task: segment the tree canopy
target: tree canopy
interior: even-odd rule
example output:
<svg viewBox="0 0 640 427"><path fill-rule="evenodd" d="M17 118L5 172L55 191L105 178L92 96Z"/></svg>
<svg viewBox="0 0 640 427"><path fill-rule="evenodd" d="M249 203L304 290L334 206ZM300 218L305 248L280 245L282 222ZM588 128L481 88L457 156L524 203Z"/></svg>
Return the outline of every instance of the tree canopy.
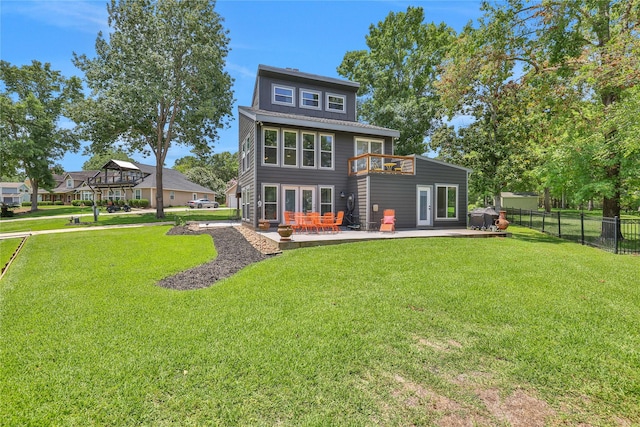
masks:
<svg viewBox="0 0 640 427"><path fill-rule="evenodd" d="M157 190L157 217L164 217L162 171L168 151L174 143L185 145L200 153L208 153L218 135L218 130L226 125L230 117L233 98L231 89L232 79L224 70L229 40L221 18L214 10L215 2L196 0L187 2L176 0L112 0L108 6L110 33L108 40L99 34L96 43L96 57L91 59L84 55L74 54L74 64L83 71L92 96L83 107L76 110L76 121L96 152L103 151L117 142L126 146L128 151L154 154L156 160Z"/></svg>
<svg viewBox="0 0 640 427"><path fill-rule="evenodd" d="M361 84L359 91L360 103L358 111L360 119L371 124L400 130L400 137L396 146L395 154L423 154L426 150L424 141L439 118L440 110L438 96L433 86L438 76L438 68L449 47L455 32L444 24L425 23L424 10L420 7L409 7L406 12L391 13L376 26L371 25L366 40L368 50L352 51L346 53L337 73Z"/></svg>
<svg viewBox="0 0 640 427"><path fill-rule="evenodd" d="M191 181L195 182L216 192L216 194L223 194L226 189L229 182L237 178L238 170L238 157L237 153L224 152L220 153L216 153L210 156L186 156L176 160L174 168L184 174Z"/></svg>
<svg viewBox="0 0 640 427"><path fill-rule="evenodd" d="M121 160L125 161L134 162L134 161L126 152L122 150L117 148L115 149L111 148L106 151L107 152L94 154L90 159L83 163L82 170L98 170L100 169L111 160Z"/></svg>
<svg viewBox="0 0 640 427"><path fill-rule="evenodd" d="M5 61L0 61L0 78L4 90L0 94L0 163L3 175L16 175L21 169L30 182L32 188L31 201L31 211L37 210L38 202L37 196L39 188L50 189L55 186L51 167L69 151L78 151L80 143L73 130L62 128L59 123L63 117L68 117L70 107L82 98L81 83L77 77L64 78L59 71L52 70L49 63L43 63L34 60L31 64L19 67L12 65Z"/></svg>

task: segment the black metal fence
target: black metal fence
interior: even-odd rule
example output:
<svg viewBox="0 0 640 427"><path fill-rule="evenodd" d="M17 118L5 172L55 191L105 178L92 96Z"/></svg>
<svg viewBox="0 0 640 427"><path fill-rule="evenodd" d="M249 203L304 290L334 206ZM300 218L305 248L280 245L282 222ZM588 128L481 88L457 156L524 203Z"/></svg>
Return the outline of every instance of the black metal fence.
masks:
<svg viewBox="0 0 640 427"><path fill-rule="evenodd" d="M564 239L595 247L618 254L640 254L640 219L622 219L618 217L611 218L605 217L597 217L581 214L573 214L557 212L548 213L544 212L507 208L507 218L510 223L528 227Z"/></svg>

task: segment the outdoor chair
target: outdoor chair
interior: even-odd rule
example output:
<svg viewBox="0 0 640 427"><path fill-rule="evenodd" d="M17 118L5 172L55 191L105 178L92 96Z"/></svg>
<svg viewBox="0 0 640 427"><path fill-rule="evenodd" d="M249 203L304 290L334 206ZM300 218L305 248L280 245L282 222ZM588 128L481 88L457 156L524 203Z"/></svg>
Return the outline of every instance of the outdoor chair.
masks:
<svg viewBox="0 0 640 427"><path fill-rule="evenodd" d="M317 212L308 212L306 215L305 219L307 227L309 230L313 229L317 232L319 231L320 219L320 214Z"/></svg>
<svg viewBox="0 0 640 427"><path fill-rule="evenodd" d="M294 222L292 225L294 232L297 232L308 231L307 224L306 226L305 214L300 212L296 212L294 215Z"/></svg>
<svg viewBox="0 0 640 427"><path fill-rule="evenodd" d="M340 232L340 226L342 225L344 217L344 211L339 211L336 218L331 227L332 231L336 232L336 233Z"/></svg>
<svg viewBox="0 0 640 427"><path fill-rule="evenodd" d="M321 221L319 225L322 231L333 231L334 216L332 212L327 212L321 217Z"/></svg>
<svg viewBox="0 0 640 427"><path fill-rule="evenodd" d="M383 217L381 220L380 232L395 232L395 210L391 209L385 209L383 213Z"/></svg>

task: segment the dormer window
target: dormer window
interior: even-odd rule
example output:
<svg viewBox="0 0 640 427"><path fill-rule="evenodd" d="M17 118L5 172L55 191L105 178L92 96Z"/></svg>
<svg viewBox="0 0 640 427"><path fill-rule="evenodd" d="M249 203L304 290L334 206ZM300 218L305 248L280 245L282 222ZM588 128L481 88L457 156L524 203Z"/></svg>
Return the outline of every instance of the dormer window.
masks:
<svg viewBox="0 0 640 427"><path fill-rule="evenodd" d="M345 113L346 111L346 97L343 95L327 94L326 99L326 110L331 111Z"/></svg>
<svg viewBox="0 0 640 427"><path fill-rule="evenodd" d="M320 102L320 98L321 96L320 92L304 89L300 89L300 107L304 108L315 109L321 109Z"/></svg>
<svg viewBox="0 0 640 427"><path fill-rule="evenodd" d="M66 182L66 187L69 188L73 188L73 180L71 179L67 179Z"/></svg>
<svg viewBox="0 0 640 427"><path fill-rule="evenodd" d="M283 86L277 85L273 85L273 103L283 105L295 106L294 97L294 92L295 92L294 88Z"/></svg>

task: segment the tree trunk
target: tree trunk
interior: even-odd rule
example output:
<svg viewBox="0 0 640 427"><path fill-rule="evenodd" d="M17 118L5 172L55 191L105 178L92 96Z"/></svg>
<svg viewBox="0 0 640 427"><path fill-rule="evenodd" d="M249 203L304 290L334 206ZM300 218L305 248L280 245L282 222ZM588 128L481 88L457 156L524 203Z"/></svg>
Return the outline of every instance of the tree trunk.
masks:
<svg viewBox="0 0 640 427"><path fill-rule="evenodd" d="M32 191L30 199L31 199L31 206L30 211L33 212L37 211L38 207L38 192L39 188L38 181L37 179L30 179L30 180Z"/></svg>
<svg viewBox="0 0 640 427"><path fill-rule="evenodd" d="M156 167L156 218L160 219L165 217L164 211L163 200L163 162L160 157L157 156Z"/></svg>
<svg viewBox="0 0 640 427"><path fill-rule="evenodd" d="M547 186L544 190L544 201L543 203L545 212L550 213L551 211L551 205L550 190Z"/></svg>

